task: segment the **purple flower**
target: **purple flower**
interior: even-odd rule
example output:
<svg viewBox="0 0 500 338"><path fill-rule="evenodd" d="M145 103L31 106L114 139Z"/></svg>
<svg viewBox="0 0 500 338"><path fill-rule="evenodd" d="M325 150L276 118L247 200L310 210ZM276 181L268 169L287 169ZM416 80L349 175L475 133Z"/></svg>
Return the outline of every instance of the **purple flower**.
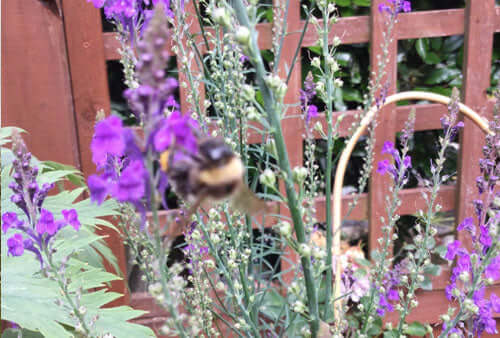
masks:
<svg viewBox="0 0 500 338"><path fill-rule="evenodd" d="M124 169L117 183L114 187L113 192L113 197L122 202L138 202L144 195L145 191L145 187L144 176L146 172L143 163L140 161L131 161L129 165Z"/></svg>
<svg viewBox="0 0 500 338"><path fill-rule="evenodd" d="M447 254L446 252L445 258L450 261L454 259L457 254L461 251L460 246L461 246L461 242L459 240L455 240L455 241L449 244L447 250Z"/></svg>
<svg viewBox="0 0 500 338"><path fill-rule="evenodd" d="M8 251L8 255L15 256L21 256L24 252L23 237L21 234L17 233L11 237L7 240Z"/></svg>
<svg viewBox="0 0 500 338"><path fill-rule="evenodd" d="M388 171L391 166L391 164L388 159L384 160L383 160L378 163L377 173L383 175Z"/></svg>
<svg viewBox="0 0 500 338"><path fill-rule="evenodd" d="M406 155L403 161L403 166L406 168L410 168L412 167L411 158L408 154L407 157Z"/></svg>
<svg viewBox="0 0 500 338"><path fill-rule="evenodd" d="M410 12L411 10L411 5L410 1L402 1L401 7L399 8L401 8L403 12Z"/></svg>
<svg viewBox="0 0 500 338"><path fill-rule="evenodd" d="M92 201L96 202L99 206L102 203L108 194L109 183L99 175L93 175L89 176L87 181L90 192L90 196Z"/></svg>
<svg viewBox="0 0 500 338"><path fill-rule="evenodd" d="M92 159L95 164L99 167L105 164L108 155L122 156L125 149L125 143L123 137L123 128L121 119L112 115L96 124L94 136L91 145L92 155L93 153Z"/></svg>
<svg viewBox="0 0 500 338"><path fill-rule="evenodd" d="M42 209L40 215L39 219L36 225L36 230L38 234L43 235L44 233L48 233L50 235L54 235L58 229L58 227L55 221L54 222L54 217L52 213L46 209Z"/></svg>
<svg viewBox="0 0 500 338"><path fill-rule="evenodd" d="M78 218L78 215L75 209L72 209L68 210L62 210L62 213L65 221L70 225L77 231L78 231L81 225L81 224Z"/></svg>
<svg viewBox="0 0 500 338"><path fill-rule="evenodd" d="M448 284L445 289L445 294L448 300L452 300L454 298L453 294L453 290L456 288L456 284L457 283L453 282L449 284Z"/></svg>
<svg viewBox="0 0 500 338"><path fill-rule="evenodd" d="M395 150L393 142L389 141L385 141L382 150L382 154L386 154L387 153L394 156L396 154L397 154L396 150Z"/></svg>
<svg viewBox="0 0 500 338"><path fill-rule="evenodd" d="M459 225L457 228L458 231L466 230L473 234L475 234L475 226L472 217L466 217L463 222L459 224Z"/></svg>
<svg viewBox="0 0 500 338"><path fill-rule="evenodd" d="M197 129L197 122L191 118L186 114L182 115L179 111L173 111L167 119L165 119L160 128L156 133L154 137L154 145L156 151L161 152L168 148L175 139L175 144L183 150L193 154L197 153L197 138L192 131Z"/></svg>
<svg viewBox="0 0 500 338"><path fill-rule="evenodd" d="M493 258L489 265L486 267L485 272L485 277L487 278L491 278L494 280L499 280L500 278L500 255L494 258Z"/></svg>
<svg viewBox="0 0 500 338"><path fill-rule="evenodd" d="M389 290L387 294L387 298L392 301L397 301L399 300L399 296L398 291L394 288L393 288Z"/></svg>
<svg viewBox="0 0 500 338"><path fill-rule="evenodd" d="M13 227L15 228L21 226L24 222L18 219L17 213L13 212L5 212L2 216L2 230L5 234L8 230L9 228Z"/></svg>
<svg viewBox="0 0 500 338"><path fill-rule="evenodd" d="M494 312L500 313L500 297L498 297L493 291L490 296L490 303Z"/></svg>
<svg viewBox="0 0 500 338"><path fill-rule="evenodd" d="M479 240L481 244L482 244L484 249L490 248L492 244L492 240L489 234L489 229L487 226L483 225L481 225L480 228L480 235Z"/></svg>
<svg viewBox="0 0 500 338"><path fill-rule="evenodd" d="M306 124L309 124L310 120L318 116L318 109L316 105L310 105L307 110L306 119Z"/></svg>

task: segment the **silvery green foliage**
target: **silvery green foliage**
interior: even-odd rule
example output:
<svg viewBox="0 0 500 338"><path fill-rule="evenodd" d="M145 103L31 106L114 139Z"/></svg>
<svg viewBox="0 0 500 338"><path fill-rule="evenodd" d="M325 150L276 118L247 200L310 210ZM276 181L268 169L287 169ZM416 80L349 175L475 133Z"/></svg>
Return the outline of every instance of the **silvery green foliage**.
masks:
<svg viewBox="0 0 500 338"><path fill-rule="evenodd" d="M35 255L27 252L23 256L7 257L6 236L2 236L2 319L16 323L24 330L29 330L34 337L73 337L79 330L73 310L61 294L61 287L56 280L66 280L67 296L78 302L78 309L89 324L91 335L96 337L111 334L116 337L126 337L130 334L143 337L153 337L153 333L149 328L127 322L145 313L126 306L102 308L108 303L122 296L121 294L104 290L92 291L96 288L102 288L121 277L105 271L102 260L105 259L118 271L116 259L101 237L95 234L95 228L104 226L114 229L114 226L103 218L117 215L116 203L110 200L98 207L90 203L90 199L81 199L82 194L86 189L81 174L75 168L53 162L42 162L32 158L32 162L40 168L39 183L55 183L60 186L68 180L79 187L72 190L61 190L56 194L50 195L44 202L44 208L54 213L59 213L64 209L74 208L80 215L81 229L77 232L67 228L62 229L54 239L54 266L60 267L58 271L47 270L41 271L39 262ZM8 187L11 180L13 155L10 149L3 147L10 142L10 136L13 131L22 132L18 128L0 128L0 141L2 155L1 178L2 213L10 211L18 213L18 218L26 217L10 200L11 193ZM15 231L9 230L9 235Z"/></svg>

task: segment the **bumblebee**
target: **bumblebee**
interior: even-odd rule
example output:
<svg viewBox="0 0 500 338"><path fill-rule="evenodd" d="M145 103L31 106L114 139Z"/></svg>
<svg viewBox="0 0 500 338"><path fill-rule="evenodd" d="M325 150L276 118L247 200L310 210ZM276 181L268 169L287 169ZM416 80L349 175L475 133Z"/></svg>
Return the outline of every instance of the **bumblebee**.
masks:
<svg viewBox="0 0 500 338"><path fill-rule="evenodd" d="M245 169L241 160L221 138L207 137L198 141L198 154L186 154L179 150L175 151L175 146L169 151L164 152L160 158L161 169L166 172L170 185L177 194L191 205L186 216L187 220L204 201L219 201L229 199L234 208L244 213L255 214L267 210L266 203L255 195L243 181Z"/></svg>

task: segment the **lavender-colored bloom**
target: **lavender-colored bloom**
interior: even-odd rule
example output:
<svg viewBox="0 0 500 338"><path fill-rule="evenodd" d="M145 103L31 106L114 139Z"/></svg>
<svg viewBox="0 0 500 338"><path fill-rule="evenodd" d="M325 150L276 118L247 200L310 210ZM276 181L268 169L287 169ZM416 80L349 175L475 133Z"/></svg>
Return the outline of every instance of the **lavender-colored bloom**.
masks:
<svg viewBox="0 0 500 338"><path fill-rule="evenodd" d="M378 173L382 175L383 175L388 171L391 166L391 164L388 159L380 161L379 161L378 165L377 172Z"/></svg>
<svg viewBox="0 0 500 338"><path fill-rule="evenodd" d="M114 187L112 193L113 197L122 202L137 202L144 196L145 192L145 184L144 180L145 170L143 163L140 161L132 161L123 171L117 183Z"/></svg>
<svg viewBox="0 0 500 338"><path fill-rule="evenodd" d="M81 225L81 224L78 218L78 215L75 209L71 209L69 210L62 210L62 214L64 218L65 221L70 225L77 231L78 231Z"/></svg>
<svg viewBox="0 0 500 338"><path fill-rule="evenodd" d="M116 116L112 115L96 124L94 135L91 145L92 155L93 153L92 159L95 164L99 167L104 165L108 155L122 156L125 149L125 143L123 137L123 127L121 119Z"/></svg>
<svg viewBox="0 0 500 338"><path fill-rule="evenodd" d="M449 244L447 250L445 257L448 260L453 260L458 253L461 252L460 245L461 247L461 243L459 240L455 240L455 241Z"/></svg>
<svg viewBox="0 0 500 338"><path fill-rule="evenodd" d="M396 17L399 13L404 12L410 12L411 10L411 5L410 1L402 0L388 0L388 2L384 4L379 4L378 9L380 13L386 13L393 17Z"/></svg>
<svg viewBox="0 0 500 338"><path fill-rule="evenodd" d="M46 209L42 209L40 215L40 217L36 225L36 230L38 234L43 235L44 233L48 233L50 235L54 235L58 229L58 227L55 221L54 222L54 217L52 213Z"/></svg>
<svg viewBox="0 0 500 338"><path fill-rule="evenodd" d="M306 124L309 124L310 120L318 116L318 110L317 106L313 105L310 105L307 110L306 117Z"/></svg>
<svg viewBox="0 0 500 338"><path fill-rule="evenodd" d="M457 230L460 231L465 230L473 234L475 234L476 229L472 217L466 217L463 222L458 225Z"/></svg>
<svg viewBox="0 0 500 338"><path fill-rule="evenodd" d="M24 221L19 220L17 214L14 212L5 212L2 216L2 231L5 233L3 234L7 233L8 229L12 227L16 228L17 227L22 225Z"/></svg>
<svg viewBox="0 0 500 338"><path fill-rule="evenodd" d="M8 255L15 256L21 256L24 252L23 237L21 234L17 233L18 234L15 234L7 240L8 254Z"/></svg>
<svg viewBox="0 0 500 338"><path fill-rule="evenodd" d="M445 289L445 294L447 298L447 299L451 301L454 297L453 295L453 291L456 287L456 283L455 282L451 282L453 283L448 284Z"/></svg>
<svg viewBox="0 0 500 338"><path fill-rule="evenodd" d="M500 278L500 256L496 256L498 257L493 258L489 265L486 267L485 272L485 276L486 278L490 278L494 280L499 280Z"/></svg>
<svg viewBox="0 0 500 338"><path fill-rule="evenodd" d="M407 157L406 155L403 161L403 166L406 168L410 168L412 167L411 158L408 154Z"/></svg>
<svg viewBox="0 0 500 338"><path fill-rule="evenodd" d="M99 175L92 175L88 177L87 183L90 191L90 196L92 201L97 203L99 205L102 203L108 194L109 183Z"/></svg>
<svg viewBox="0 0 500 338"><path fill-rule="evenodd" d="M490 296L490 303L494 312L500 313L500 297L498 297L493 291Z"/></svg>
<svg viewBox="0 0 500 338"><path fill-rule="evenodd" d="M388 291L387 296L388 300L394 301L398 301L399 300L399 296L398 291L394 288L393 288Z"/></svg>
<svg viewBox="0 0 500 338"><path fill-rule="evenodd" d="M484 249L488 249L492 244L492 240L489 234L489 227L487 226L481 225L480 228L480 233L479 240L481 244L482 244Z"/></svg>
<svg viewBox="0 0 500 338"><path fill-rule="evenodd" d="M173 111L170 115L162 124L162 125L154 137L154 146L156 151L161 152L168 148L175 141L175 145L186 151L195 154L197 151L197 139L192 130L197 130L197 125L196 121L189 117L187 114L183 115L178 111Z"/></svg>
<svg viewBox="0 0 500 338"><path fill-rule="evenodd" d="M393 155L397 154L397 153L394 147L394 143L390 141L385 141L382 150L382 154L387 154L385 153L395 156Z"/></svg>

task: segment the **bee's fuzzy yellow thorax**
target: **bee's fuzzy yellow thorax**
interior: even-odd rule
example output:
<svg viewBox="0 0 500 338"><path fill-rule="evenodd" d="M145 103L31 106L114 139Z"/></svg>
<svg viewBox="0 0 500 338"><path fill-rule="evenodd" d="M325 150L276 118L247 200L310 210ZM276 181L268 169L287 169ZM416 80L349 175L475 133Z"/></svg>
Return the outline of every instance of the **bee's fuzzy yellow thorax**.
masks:
<svg viewBox="0 0 500 338"><path fill-rule="evenodd" d="M199 175L199 180L205 184L210 185L215 185L224 184L232 181L241 179L244 173L244 167L242 162L239 158L235 156L225 165L223 166L201 171Z"/></svg>
<svg viewBox="0 0 500 338"><path fill-rule="evenodd" d="M168 168L169 152L168 150L161 153L159 161L161 169L166 172Z"/></svg>

